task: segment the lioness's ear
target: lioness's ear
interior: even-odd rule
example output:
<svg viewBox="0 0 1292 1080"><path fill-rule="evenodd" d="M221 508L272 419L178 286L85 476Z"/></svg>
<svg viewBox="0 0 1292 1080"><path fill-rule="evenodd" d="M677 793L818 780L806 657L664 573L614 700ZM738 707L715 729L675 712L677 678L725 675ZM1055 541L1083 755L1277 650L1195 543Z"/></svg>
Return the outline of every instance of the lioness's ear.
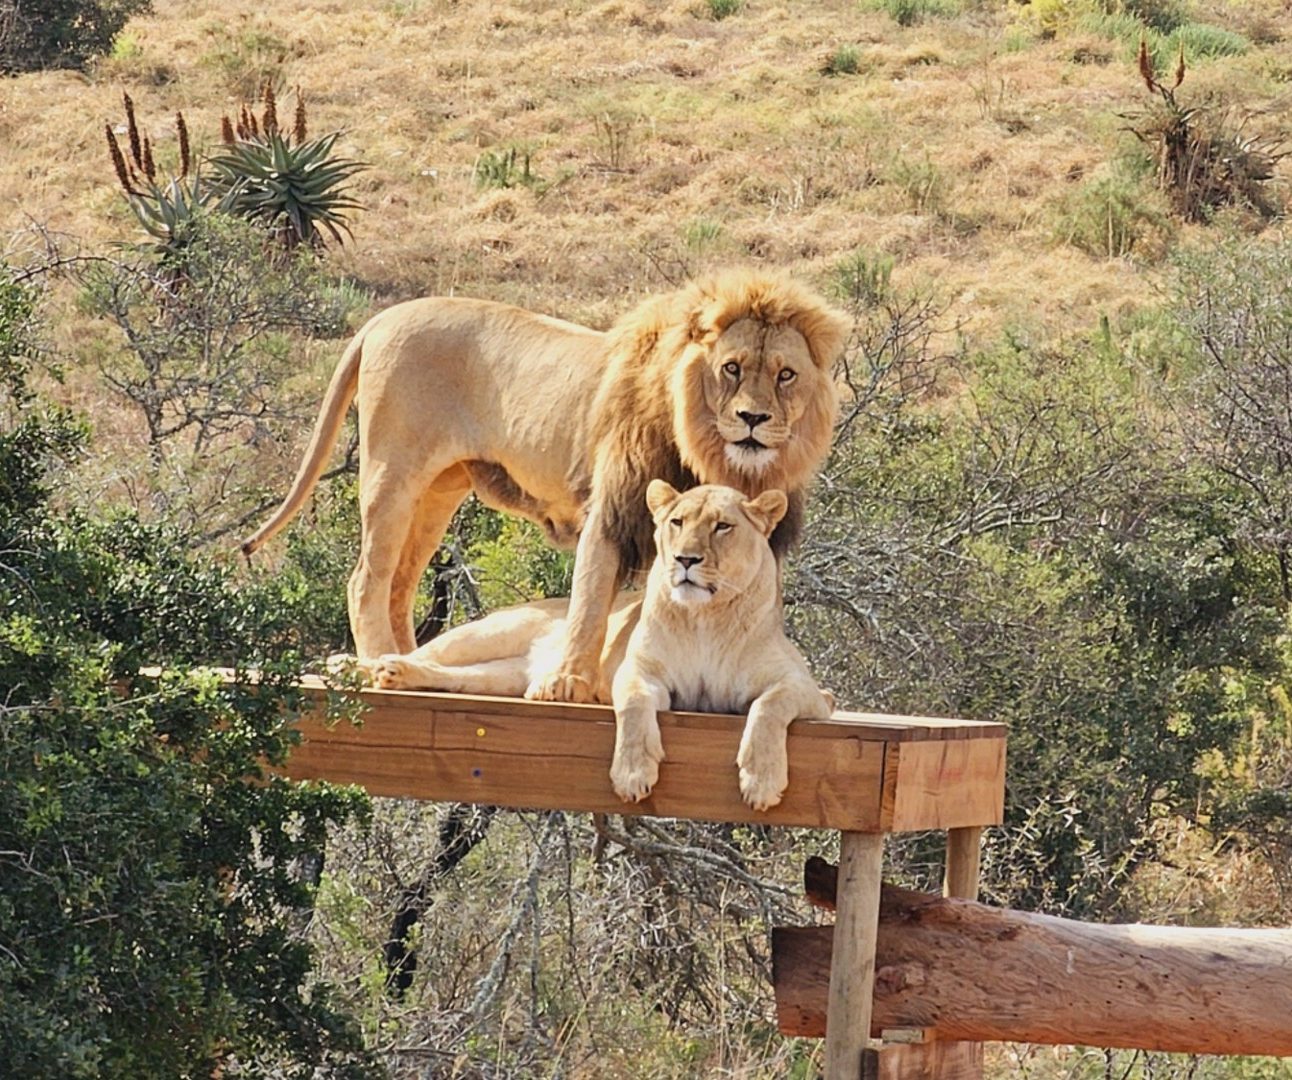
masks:
<svg viewBox="0 0 1292 1080"><path fill-rule="evenodd" d="M788 498L782 490L772 489L762 493L754 499L743 502L743 508L747 515L765 536L769 536L776 526L785 515L788 507Z"/></svg>
<svg viewBox="0 0 1292 1080"><path fill-rule="evenodd" d="M653 518L657 518L676 501L680 493L668 483L661 479L655 479L650 482L647 489L646 501Z"/></svg>

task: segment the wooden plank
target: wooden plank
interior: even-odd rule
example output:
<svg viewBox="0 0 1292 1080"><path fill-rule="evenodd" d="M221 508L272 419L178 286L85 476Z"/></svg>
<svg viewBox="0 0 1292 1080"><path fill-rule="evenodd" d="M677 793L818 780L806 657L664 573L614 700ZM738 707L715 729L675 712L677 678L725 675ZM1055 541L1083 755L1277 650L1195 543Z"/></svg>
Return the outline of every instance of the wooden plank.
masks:
<svg viewBox="0 0 1292 1080"><path fill-rule="evenodd" d="M843 737L801 736L793 725L787 742L790 762L789 788L782 803L764 814L753 811L740 798L735 760L744 719L706 715L701 723L675 722L672 713L660 717L666 756L655 792L639 804L623 804L608 781L615 734L612 711L547 706L541 719L509 707L482 711L478 703L465 710L461 701L438 702L366 697L371 704L360 727L342 723L329 728L316 718L305 718L297 725L306 738L290 755L284 772L295 779L321 779L362 785L373 794L526 808L640 814L722 821L876 830L880 824L879 799L887 742L860 737L846 726Z"/></svg>
<svg viewBox="0 0 1292 1080"><path fill-rule="evenodd" d="M366 705L360 725L325 725L318 714L298 721L305 740L292 754L284 772L295 778L361 784L373 794L516 807L645 814L733 822L753 822L870 832L891 830L895 819L921 829L925 820L956 825L996 822L1003 793L1003 726L997 724L846 714L827 721L795 721L788 730L790 785L782 804L765 813L754 813L740 799L734 761L745 719L721 714L665 713L659 718L667 758L652 796L638 804L622 804L611 788L608 775L614 740L614 712L607 707L530 702L517 699L395 691L347 691ZM321 704L330 692L317 679L305 687ZM990 795L977 790L989 776L1002 790ZM921 795L906 794L908 772Z"/></svg>
<svg viewBox="0 0 1292 1080"><path fill-rule="evenodd" d="M892 748L886 766L891 773L884 786L882 817L884 831L911 831L929 829L951 829L978 825L997 824L1004 820L1005 741L1003 737L904 742Z"/></svg>
<svg viewBox="0 0 1292 1080"><path fill-rule="evenodd" d="M1011 1041L1115 1047L1188 1053L1292 1056L1292 930L1244 930L1089 924L922 894L885 885L881 894L872 1033L895 1027L926 1028L947 1041ZM773 969L779 1027L785 1035L820 1036L827 1033L833 927L773 930Z"/></svg>
<svg viewBox="0 0 1292 1080"><path fill-rule="evenodd" d="M913 717L900 715L838 711L828 720L798 720L793 723L799 736L831 739L851 737L892 742L988 738L1003 739L1008 731L1002 723L948 718ZM613 711L607 706L542 702L513 698L450 694L421 691L397 691L366 689L344 692L370 705L414 710L512 716L530 719L566 719L613 720ZM732 715L677 711L664 714L676 727L729 730ZM330 690L318 676L304 676L300 682L308 695L322 699Z"/></svg>
<svg viewBox="0 0 1292 1080"><path fill-rule="evenodd" d="M837 877L836 918L832 936L833 950L829 980L825 1056L825 1080L856 1080L860 1077L871 1028L883 847L883 835L844 831L840 838L840 860Z"/></svg>

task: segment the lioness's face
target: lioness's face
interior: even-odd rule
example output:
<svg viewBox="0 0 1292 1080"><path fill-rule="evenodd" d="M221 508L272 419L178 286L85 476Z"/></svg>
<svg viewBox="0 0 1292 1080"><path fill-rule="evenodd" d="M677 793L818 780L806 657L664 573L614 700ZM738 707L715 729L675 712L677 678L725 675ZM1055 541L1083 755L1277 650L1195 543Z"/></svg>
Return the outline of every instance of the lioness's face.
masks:
<svg viewBox="0 0 1292 1080"><path fill-rule="evenodd" d="M767 538L785 512L787 502L785 494L775 489L750 500L734 489L713 485L700 486L680 494L664 481L651 481L646 498L656 524L657 561L665 568L672 601L682 605L700 605L744 593L760 575L774 574L774 564Z"/></svg>
<svg viewBox="0 0 1292 1080"><path fill-rule="evenodd" d="M725 445L726 458L736 469L756 475L773 463L793 435L795 426L810 401L821 392L821 381L827 377L816 366L803 335L788 326L769 326L751 319L740 319L727 328L712 345L705 372L704 395Z"/></svg>

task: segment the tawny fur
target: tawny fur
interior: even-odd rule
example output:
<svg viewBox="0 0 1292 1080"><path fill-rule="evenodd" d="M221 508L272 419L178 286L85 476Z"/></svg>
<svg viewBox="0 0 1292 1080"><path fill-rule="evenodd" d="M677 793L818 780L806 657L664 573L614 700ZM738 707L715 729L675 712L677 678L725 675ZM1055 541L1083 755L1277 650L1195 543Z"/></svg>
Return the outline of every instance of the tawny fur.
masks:
<svg viewBox="0 0 1292 1080"><path fill-rule="evenodd" d="M788 782L785 732L795 717L826 718L831 712L830 700L817 688L801 655L783 632L776 561L767 540L785 512L787 500L781 491L768 491L751 500L734 489L704 485L682 494L658 479L648 489L649 508L655 525L658 551L643 594L621 592L614 603L601 667L602 679L610 682L618 729L610 780L625 801L644 799L655 785L664 755L656 713L667 708L749 713L736 760L742 797L757 810L766 810L780 801ZM452 630L408 655L392 655L364 665L380 687L518 696L547 672L563 649L568 602L551 600L509 608Z"/></svg>
<svg viewBox="0 0 1292 1080"><path fill-rule="evenodd" d="M653 554L652 526L643 500L648 481L660 476L680 487L696 481L727 484L751 495L775 487L788 492L790 510L772 540L779 555L797 538L804 490L827 452L837 407L831 369L848 333L848 321L811 292L776 273L735 269L646 301L604 334L501 304L439 297L402 303L376 316L356 335L335 372L293 487L279 509L243 546L248 555L274 536L300 510L320 476L351 401L357 400L360 438L359 497L362 526L361 551L348 588L351 628L359 657L411 652L416 588L457 507L474 488L484 503L534 519L556 543L578 539L569 637L554 673L530 689L535 696L571 701L594 698L611 600L628 575L647 566ZM739 377L724 371L724 364L738 365ZM753 428L739 413L761 418Z"/></svg>

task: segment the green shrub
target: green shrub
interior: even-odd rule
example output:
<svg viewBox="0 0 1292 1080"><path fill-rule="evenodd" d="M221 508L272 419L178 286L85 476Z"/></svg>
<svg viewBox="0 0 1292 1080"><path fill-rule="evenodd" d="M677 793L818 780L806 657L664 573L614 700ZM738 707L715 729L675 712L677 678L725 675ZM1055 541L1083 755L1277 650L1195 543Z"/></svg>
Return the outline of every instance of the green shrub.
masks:
<svg viewBox="0 0 1292 1080"><path fill-rule="evenodd" d="M714 20L721 20L738 13L744 8L744 0L705 0L705 9L709 17Z"/></svg>
<svg viewBox="0 0 1292 1080"><path fill-rule="evenodd" d="M304 705L294 687L303 644L295 628L300 606L275 578L237 591L226 571L189 555L184 536L122 516L101 520L55 510L47 500L59 465L50 454L72 444L35 406L16 364L0 380L0 751L0 1044L11 1075L109 1080L214 1075L375 1076L355 1023L334 1004L331 989L312 974L312 951L303 935L327 827L362 817L367 801L359 794L325 785L299 785L265 774L265 763L281 763L293 739L288 723ZM0 342L11 334L26 305L0 280ZM208 663L231 665L243 676L233 685L202 669Z"/></svg>
<svg viewBox="0 0 1292 1080"><path fill-rule="evenodd" d="M332 338L345 331L355 300L353 290L335 287L305 247L288 254L277 251L265 230L229 215L199 214L188 222L184 247L178 252L137 249L112 260L76 265L82 310L101 319L105 330L97 360L100 374L120 405L132 411L143 443L134 459L119 463L113 474L142 509L186 520L209 535L230 525L255 497L245 481L232 485L220 470L196 467L216 456L226 469L254 474L257 447L307 422L317 403L291 381L300 371L300 343L289 340L288 333Z"/></svg>
<svg viewBox="0 0 1292 1080"><path fill-rule="evenodd" d="M1136 19L1141 25L1161 34L1168 34L1190 21L1191 11L1191 0L1103 0L1104 9L1112 13L1123 13Z"/></svg>
<svg viewBox="0 0 1292 1080"><path fill-rule="evenodd" d="M959 0L865 0L863 6L868 9L886 12L899 26L908 27L930 18L949 18L959 14L962 9Z"/></svg>
<svg viewBox="0 0 1292 1080"><path fill-rule="evenodd" d="M838 47L826 60L822 67L822 73L828 76L851 75L858 73L860 60L857 46L846 44Z"/></svg>
<svg viewBox="0 0 1292 1080"><path fill-rule="evenodd" d="M1287 678L1280 644L1286 609L1271 577L1240 543L1245 526L1240 504L1218 498L1218 475L1162 439L1163 401L1127 361L1110 334L1058 350L1041 348L1018 336L954 365L962 394L928 407L919 393L889 398L863 422L844 426L815 498L802 552L786 577L787 610L797 638L821 679L845 701L892 711L993 718L1010 724L1010 778L1006 827L994 834L986 867L986 895L1014 907L1108 917L1118 912L1124 885L1136 865L1155 857L1153 825L1169 814L1206 821L1213 793L1196 769L1218 753L1228 761L1243 744L1249 720L1229 695L1235 681L1252 689Z"/></svg>
<svg viewBox="0 0 1292 1080"><path fill-rule="evenodd" d="M532 187L541 184L543 180L531 169L531 154L529 150L512 146L504 150L486 151L478 157L473 169L476 186L482 188L511 188L519 186Z"/></svg>
<svg viewBox="0 0 1292 1080"><path fill-rule="evenodd" d="M112 48L114 40L131 17L152 10L151 0L107 0L101 3L89 0L25 0L7 5L0 23L0 75L54 68L82 68L90 59L107 54Z"/></svg>
<svg viewBox="0 0 1292 1080"><path fill-rule="evenodd" d="M900 156L894 159L888 171L888 179L905 193L912 209L919 213L939 213L944 209L947 191L947 181L945 175L926 153L922 159L916 159Z"/></svg>
<svg viewBox="0 0 1292 1080"><path fill-rule="evenodd" d="M1143 248L1147 241L1160 237L1164 231L1164 218L1141 179L1121 169L1087 182L1060 203L1056 233L1061 240L1095 257L1104 258L1126 257Z"/></svg>
<svg viewBox="0 0 1292 1080"><path fill-rule="evenodd" d="M1161 63L1183 51L1186 60L1194 60L1243 55L1250 50L1251 44L1247 38L1238 33L1204 23L1187 23L1177 28L1165 38L1155 55Z"/></svg>
<svg viewBox="0 0 1292 1080"><path fill-rule="evenodd" d="M836 262L831 269L830 278L831 294L854 309L872 307L889 296L894 259L890 255L860 249Z"/></svg>
<svg viewBox="0 0 1292 1080"><path fill-rule="evenodd" d="M1250 42L1240 34L1207 24L1190 22L1175 23L1167 30L1158 29L1129 11L1119 9L1112 11L1086 11L1078 16L1075 23L1078 29L1104 37L1119 43L1125 56L1133 59L1141 42L1145 42L1155 68L1166 68L1175 63L1182 49L1186 60L1192 61L1244 54L1250 49Z"/></svg>

